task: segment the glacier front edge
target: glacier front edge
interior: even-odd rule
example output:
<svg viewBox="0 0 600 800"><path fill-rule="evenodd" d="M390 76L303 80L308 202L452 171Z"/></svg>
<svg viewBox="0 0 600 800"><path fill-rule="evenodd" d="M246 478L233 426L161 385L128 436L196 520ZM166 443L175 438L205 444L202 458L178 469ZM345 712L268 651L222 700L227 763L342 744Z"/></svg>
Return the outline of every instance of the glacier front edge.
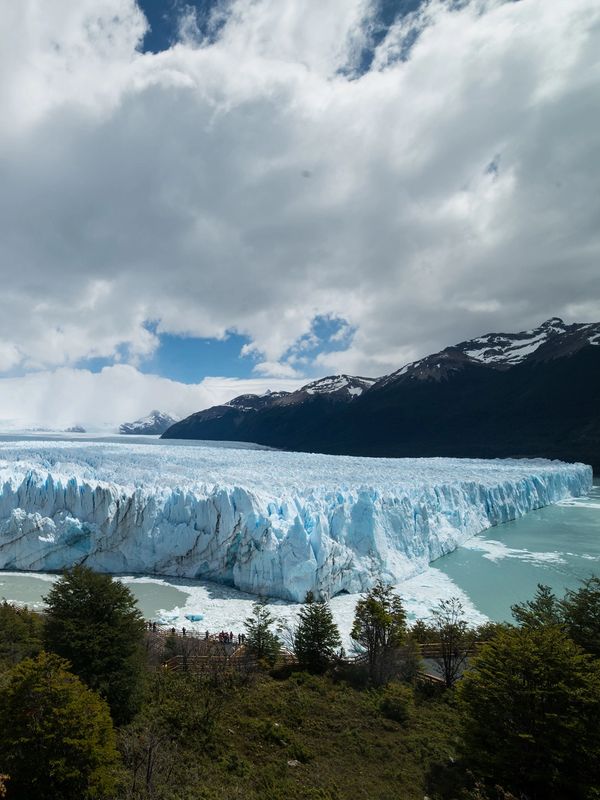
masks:
<svg viewBox="0 0 600 800"><path fill-rule="evenodd" d="M63 441L0 442L0 569L58 571L80 563L111 574L137 573L218 581L257 595L302 601L309 590L323 596L366 591L379 577L395 583L425 570L428 564L486 528L517 518L532 510L589 492L593 480L590 466L542 460L408 459L375 459L202 446Z"/></svg>

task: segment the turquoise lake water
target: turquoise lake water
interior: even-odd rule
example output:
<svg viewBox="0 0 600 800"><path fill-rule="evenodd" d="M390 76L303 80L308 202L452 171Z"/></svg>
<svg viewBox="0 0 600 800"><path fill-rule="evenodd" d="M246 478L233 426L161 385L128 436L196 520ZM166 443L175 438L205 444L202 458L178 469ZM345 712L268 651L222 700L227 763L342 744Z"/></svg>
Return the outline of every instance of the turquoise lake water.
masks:
<svg viewBox="0 0 600 800"><path fill-rule="evenodd" d="M577 588L581 580L593 574L600 574L600 485L596 482L589 496L568 501L531 512L521 519L492 528L474 537L464 546L436 561L432 566L440 570L462 589L479 611L494 620L510 619L510 605L528 599L535 593L537 583L549 584L559 596L568 588Z"/></svg>

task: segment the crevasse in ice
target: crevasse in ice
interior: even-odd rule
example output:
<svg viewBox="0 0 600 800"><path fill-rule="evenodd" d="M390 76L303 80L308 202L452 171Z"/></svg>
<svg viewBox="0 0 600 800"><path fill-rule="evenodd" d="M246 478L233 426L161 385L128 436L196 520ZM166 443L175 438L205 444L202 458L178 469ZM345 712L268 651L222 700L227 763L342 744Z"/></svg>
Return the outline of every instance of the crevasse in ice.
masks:
<svg viewBox="0 0 600 800"><path fill-rule="evenodd" d="M118 443L37 442L0 443L0 569L57 571L80 562L110 573L141 573L213 580L256 594L301 601L309 589L326 596L367 590L378 577L395 582L424 570L429 563L487 527L516 518L532 510L588 491L592 482L591 467L544 460L372 459L205 446Z"/></svg>

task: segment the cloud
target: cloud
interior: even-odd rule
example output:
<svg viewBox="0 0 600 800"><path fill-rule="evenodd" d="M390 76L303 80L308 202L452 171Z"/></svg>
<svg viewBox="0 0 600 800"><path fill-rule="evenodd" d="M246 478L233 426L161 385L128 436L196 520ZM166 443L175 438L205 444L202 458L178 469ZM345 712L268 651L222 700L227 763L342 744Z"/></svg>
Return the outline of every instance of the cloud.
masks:
<svg viewBox="0 0 600 800"><path fill-rule="evenodd" d="M526 328L552 315L600 317L598 107L597 100L600 8L595 0L505 2L476 0L462 4L429 0L408 20L399 20L378 45L369 72L357 70L373 24L374 4L363 0L306 0L238 0L221 6L226 20L210 40L202 40L192 18L183 21L184 41L159 54L138 51L147 23L133 0L23 0L0 8L0 279L0 369L44 370L42 396L51 371L93 356L139 363L156 349L161 332L219 338L231 330L249 336L260 374L298 374L288 356L321 316L342 319L353 334L339 351L311 355L309 369L377 375L446 344L489 330Z"/></svg>
<svg viewBox="0 0 600 800"><path fill-rule="evenodd" d="M75 425L82 425L89 431L115 431L121 423L142 417L155 408L183 417L198 410L225 402L242 393L264 393L267 389L292 390L298 388L302 381L285 379L243 379L208 377L198 384L184 384L154 375L143 374L131 365L118 365L105 368L99 373L65 367L50 371L39 371L22 377L0 379L0 428L4 430L18 430L39 428L62 430Z"/></svg>

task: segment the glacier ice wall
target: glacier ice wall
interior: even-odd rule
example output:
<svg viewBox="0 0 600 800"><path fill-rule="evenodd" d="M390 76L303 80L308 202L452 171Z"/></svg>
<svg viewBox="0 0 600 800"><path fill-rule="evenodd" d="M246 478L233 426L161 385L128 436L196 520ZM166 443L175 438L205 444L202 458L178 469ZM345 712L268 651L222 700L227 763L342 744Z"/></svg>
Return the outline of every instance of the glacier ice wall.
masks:
<svg viewBox="0 0 600 800"><path fill-rule="evenodd" d="M586 493L593 483L590 466L541 460L370 459L196 445L29 441L0 443L0 569L56 571L80 563L111 573L141 573L213 580L256 594L301 601L309 589L325 595L364 591L380 576L394 582L413 575L481 530L516 518L536 508Z"/></svg>

